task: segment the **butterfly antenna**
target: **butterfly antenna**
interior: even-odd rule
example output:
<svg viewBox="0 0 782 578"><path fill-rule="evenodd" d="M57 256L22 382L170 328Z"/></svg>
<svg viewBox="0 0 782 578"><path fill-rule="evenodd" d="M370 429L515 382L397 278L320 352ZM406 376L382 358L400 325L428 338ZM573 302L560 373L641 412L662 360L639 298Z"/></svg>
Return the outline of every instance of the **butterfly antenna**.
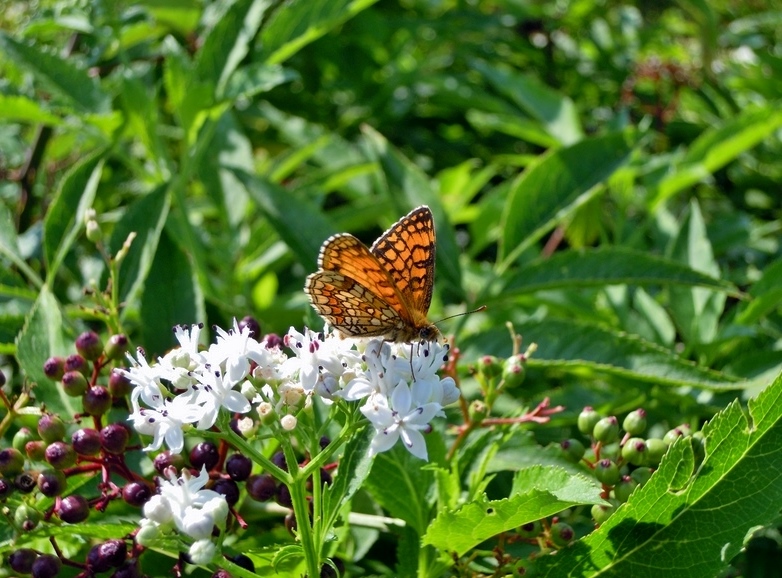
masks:
<svg viewBox="0 0 782 578"><path fill-rule="evenodd" d="M487 305L483 305L473 310L464 312L451 315L434 322L434 325L437 325L442 322L446 320L479 312L483 311L487 309Z"/></svg>

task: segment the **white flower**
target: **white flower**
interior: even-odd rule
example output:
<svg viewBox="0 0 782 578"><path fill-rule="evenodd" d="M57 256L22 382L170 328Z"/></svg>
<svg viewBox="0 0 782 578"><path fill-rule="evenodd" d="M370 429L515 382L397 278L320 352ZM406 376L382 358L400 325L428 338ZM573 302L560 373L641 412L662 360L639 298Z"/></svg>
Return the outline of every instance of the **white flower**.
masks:
<svg viewBox="0 0 782 578"><path fill-rule="evenodd" d="M213 559L217 549L214 543L213 543L208 539L201 539L193 543L190 547L188 553L191 564L202 565L206 565Z"/></svg>
<svg viewBox="0 0 782 578"><path fill-rule="evenodd" d="M343 358L351 358L355 356L349 352L350 343L346 343L332 335L324 336L305 328L305 334L299 333L292 326L284 338L285 345L293 351L295 356L285 361L283 365L283 375L292 377L298 373L298 380L303 390L309 394L315 389L321 372L326 372L338 377L344 372L348 364Z"/></svg>
<svg viewBox="0 0 782 578"><path fill-rule="evenodd" d="M338 395L348 401L352 401L365 398L373 394L387 395L391 393L400 379L396 366L397 364L388 345L379 339L374 339L368 344L362 359L366 365L366 370L355 375Z"/></svg>
<svg viewBox="0 0 782 578"><path fill-rule="evenodd" d="M211 367L207 365L203 374L195 375L201 386L193 389L197 392L196 402L201 408L201 417L196 427L203 430L208 429L215 424L221 406L233 413L247 413L251 408L251 404L240 391L232 389L245 377L239 364L229 365L229 371L224 375L217 369L211 372ZM236 373L232 374L230 368Z"/></svg>
<svg viewBox="0 0 782 578"><path fill-rule="evenodd" d="M370 456L390 449L400 438L411 454L424 460L428 458L426 446L421 430L430 430L429 422L442 410L440 404L431 402L427 403L420 403L422 396L415 386L413 392L404 381L400 381L389 398L379 394L371 395L361 410L377 431L370 445Z"/></svg>
<svg viewBox="0 0 782 578"><path fill-rule="evenodd" d="M153 451L160 448L164 440L172 452L181 453L184 444L183 425L195 422L201 418L202 410L195 402L196 391L192 390L177 396L172 399L161 399L155 409L139 407L137 402L138 396L135 389L132 394L132 399L134 410L127 420L133 422L134 427L140 434L153 436L153 442L143 449L147 451Z"/></svg>
<svg viewBox="0 0 782 578"><path fill-rule="evenodd" d="M285 431L291 431L295 428L297 424L297 420L295 416L291 415L286 415L281 418L280 423L282 427Z"/></svg>

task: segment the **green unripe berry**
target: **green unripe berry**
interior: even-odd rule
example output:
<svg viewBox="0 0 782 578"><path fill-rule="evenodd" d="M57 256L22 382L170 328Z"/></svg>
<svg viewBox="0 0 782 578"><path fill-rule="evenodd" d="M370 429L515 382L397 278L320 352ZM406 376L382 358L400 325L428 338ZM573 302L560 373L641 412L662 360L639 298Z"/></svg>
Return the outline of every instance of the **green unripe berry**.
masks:
<svg viewBox="0 0 782 578"><path fill-rule="evenodd" d="M32 440L25 445L25 452L28 457L31 461L43 461L45 458L45 452L47 445L43 440Z"/></svg>
<svg viewBox="0 0 782 578"><path fill-rule="evenodd" d="M552 543L562 548L572 542L575 537L575 533L573 529L570 525L563 522L558 522L551 525L550 530L550 535Z"/></svg>
<svg viewBox="0 0 782 578"><path fill-rule="evenodd" d="M105 353L107 358L113 360L118 360L123 358L128 349L129 344L127 336L123 334L115 334L110 336L105 347Z"/></svg>
<svg viewBox="0 0 782 578"><path fill-rule="evenodd" d="M654 466L659 465L660 461L667 450L668 446L663 440L656 438L650 438L646 440L647 452L647 464Z"/></svg>
<svg viewBox="0 0 782 578"><path fill-rule="evenodd" d="M484 355L479 361L477 366L478 374L488 381L498 377L502 374L503 368L502 364L497 357L490 355Z"/></svg>
<svg viewBox="0 0 782 578"><path fill-rule="evenodd" d="M618 439L619 435L619 426L617 418L614 415L600 419L595 425L593 431L593 437L598 441L604 444L612 443Z"/></svg>
<svg viewBox="0 0 782 578"><path fill-rule="evenodd" d="M608 505L594 504L591 509L591 513L592 517L597 525L600 525L607 521L616 508L612 505Z"/></svg>
<svg viewBox="0 0 782 578"><path fill-rule="evenodd" d="M41 439L48 443L51 443L62 440L65 436L66 430L64 422L57 416L52 414L45 414L39 419L37 427L38 433Z"/></svg>
<svg viewBox="0 0 782 578"><path fill-rule="evenodd" d="M621 450L618 440L614 442L609 444L604 445L601 450L601 458L607 458L616 461L620 458Z"/></svg>
<svg viewBox="0 0 782 578"><path fill-rule="evenodd" d="M705 457L706 450L705 437L702 431L697 431L692 434L692 445L695 457L698 462L702 461Z"/></svg>
<svg viewBox="0 0 782 578"><path fill-rule="evenodd" d="M503 362L502 377L505 389L513 389L519 386L524 382L526 375L526 371L522 362L524 358L522 355L514 355L507 359Z"/></svg>
<svg viewBox="0 0 782 578"><path fill-rule="evenodd" d="M646 484L650 478L653 472L650 467L638 467L630 474L631 478L637 482L640 487Z"/></svg>
<svg viewBox="0 0 782 578"><path fill-rule="evenodd" d="M646 411L640 408L630 413L625 417L623 424L623 429L632 436L638 436L644 432L647 426Z"/></svg>
<svg viewBox="0 0 782 578"><path fill-rule="evenodd" d="M15 476L23 471L25 458L21 452L15 448L11 447L0 450L0 474L6 478Z"/></svg>
<svg viewBox="0 0 782 578"><path fill-rule="evenodd" d="M470 418L472 422L480 423L488 414L488 408L485 403L479 400L475 400L469 405L469 410Z"/></svg>
<svg viewBox="0 0 782 578"><path fill-rule="evenodd" d="M517 531L520 537L530 539L538 537L542 531L542 525L540 521L536 520L537 521L530 522L519 527Z"/></svg>
<svg viewBox="0 0 782 578"><path fill-rule="evenodd" d="M595 426L602 417L591 407L587 405L580 413L577 420L577 427L580 432L585 435L592 435Z"/></svg>
<svg viewBox="0 0 782 578"><path fill-rule="evenodd" d="M27 427L21 427L14 435L12 441L12 446L21 452L25 451L25 447L27 442L36 440L39 436Z"/></svg>
<svg viewBox="0 0 782 578"><path fill-rule="evenodd" d="M580 441L574 438L561 441L560 446L566 459L574 463L579 462L583 457L585 453L585 447Z"/></svg>
<svg viewBox="0 0 782 578"><path fill-rule="evenodd" d="M86 378L80 371L69 371L63 375L61 382L65 394L71 397L78 397L83 395L86 391L88 387L88 383Z"/></svg>
<svg viewBox="0 0 782 578"><path fill-rule="evenodd" d="M622 447L622 457L631 464L638 466L643 465L646 459L647 451L645 440L637 437L629 438Z"/></svg>
<svg viewBox="0 0 782 578"><path fill-rule="evenodd" d="M614 487L614 498L621 503L625 503L638 485L638 483L628 475L623 477Z"/></svg>
<svg viewBox="0 0 782 578"><path fill-rule="evenodd" d="M621 478L621 473L617 464L609 459L602 459L595 465L594 472L595 478L603 484L610 486L612 486L618 482Z"/></svg>

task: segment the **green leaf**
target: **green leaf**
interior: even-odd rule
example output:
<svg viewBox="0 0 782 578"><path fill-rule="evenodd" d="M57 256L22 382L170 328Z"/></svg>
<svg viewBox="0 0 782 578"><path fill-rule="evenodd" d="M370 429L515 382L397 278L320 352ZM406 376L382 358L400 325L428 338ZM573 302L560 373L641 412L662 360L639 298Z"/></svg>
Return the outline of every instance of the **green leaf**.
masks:
<svg viewBox="0 0 782 578"><path fill-rule="evenodd" d="M274 64L280 63L289 58L308 44L314 41L376 2L378 0L291 0L285 4L284 9L276 10L262 32L263 57L267 63Z"/></svg>
<svg viewBox="0 0 782 578"><path fill-rule="evenodd" d="M557 513L567 508L584 504L605 504L600 495L601 488L595 481L584 475L572 473L558 467L534 466L518 472L514 480L511 496L505 499L489 501L485 496L454 511L442 511L432 522L423 538L423 542L460 556L484 541L503 532Z"/></svg>
<svg viewBox="0 0 782 578"><path fill-rule="evenodd" d="M102 174L103 162L106 150L102 149L96 151L72 167L63 178L45 217L43 231L43 248L48 267L47 279L52 280L56 274L62 261L83 229L85 212L92 206Z"/></svg>
<svg viewBox="0 0 782 578"><path fill-rule="evenodd" d="M175 345L171 328L178 324L190 324L206 319L203 296L196 281L193 269L187 256L164 234L160 239L143 291L140 308L141 340L149 356L160 355Z"/></svg>
<svg viewBox="0 0 782 578"><path fill-rule="evenodd" d="M556 147L560 144L559 140L552 136L540 122L516 115L497 113L490 113L474 110L468 110L466 116L467 120L480 131L497 131L546 148Z"/></svg>
<svg viewBox="0 0 782 578"><path fill-rule="evenodd" d="M16 341L16 356L20 366L29 381L35 384L34 394L37 399L46 403L48 409L62 415L72 415L77 412L74 399L65 395L63 389L45 375L43 368L45 361L52 356L65 356L69 354L60 306L48 286L44 285L26 320L25 324Z"/></svg>
<svg viewBox="0 0 782 578"><path fill-rule="evenodd" d="M216 92L215 96L220 96L230 76L249 52L250 45L256 34L266 11L272 4L272 0L236 0L219 18L208 34L196 56L194 78L197 83L206 83L214 87ZM206 102L204 108L210 106L212 102Z"/></svg>
<svg viewBox="0 0 782 578"><path fill-rule="evenodd" d="M751 300L740 305L735 321L741 324L750 325L756 323L764 316L782 306L782 259L779 259L766 267L761 276L749 290Z"/></svg>
<svg viewBox="0 0 782 578"><path fill-rule="evenodd" d="M720 317L726 300L725 294L698 287L691 288L671 287L670 307L676 324L688 344L710 343L716 336ZM719 267L714 257L710 241L707 235L706 226L697 201L693 199L672 248L672 257L688 265L698 271L714 276L719 276Z"/></svg>
<svg viewBox="0 0 782 578"><path fill-rule="evenodd" d="M629 159L632 148L622 133L613 133L607 135L583 140L570 147L557 150L543 156L540 161L525 170L512 186L504 209L501 245L502 267L506 267L513 260L597 192L597 186L606 180Z"/></svg>
<svg viewBox="0 0 782 578"><path fill-rule="evenodd" d="M429 522L431 505L434 492L434 473L426 467L426 463L412 455L398 444L391 450L377 455L370 475L366 481L366 487L381 506L389 511L390 515L404 520L408 526L420 535L423 535Z"/></svg>
<svg viewBox="0 0 782 578"><path fill-rule="evenodd" d="M542 576L624 576L682 578L717 575L742 548L750 530L777 521L782 500L782 375L755 399L749 402L749 416L745 415L738 401L733 402L704 426L705 459L698 463L689 438L682 438L672 445L658 469L644 486L634 492L627 503L621 507L597 530L570 548L559 551L554 557L540 557L538 569Z"/></svg>
<svg viewBox="0 0 782 578"><path fill-rule="evenodd" d="M270 65L265 63L255 62L238 69L230 76L225 92L225 97L233 102L239 99L249 99L261 93L268 92L279 85L300 79L299 73L293 70L284 68L279 65Z"/></svg>
<svg viewBox="0 0 782 578"><path fill-rule="evenodd" d="M684 190L703 180L716 171L775 132L782 124L782 111L770 108L748 108L735 117L728 120L721 126L709 129L695 140L678 165L668 170L669 174L658 183L656 189L652 192L653 208L679 192Z"/></svg>
<svg viewBox="0 0 782 578"><path fill-rule="evenodd" d="M366 426L363 430L354 435L346 445L342 456L339 461L340 466L339 475L335 477L334 482L325 488L323 494L325 527L332 527L341 509L355 494L362 486L365 479L369 476L374 459L369 456L369 450L374 431Z"/></svg>
<svg viewBox="0 0 782 578"><path fill-rule="evenodd" d="M131 204L113 230L109 243L109 251L114 255L122 247L132 232L136 235L125 258L120 265L119 274L119 299L127 305L122 311L123 319L138 306L137 300L147 281L148 275L157 249L160 236L169 213L170 200L166 184L161 186Z"/></svg>
<svg viewBox="0 0 782 578"><path fill-rule="evenodd" d="M651 285L677 285L706 287L736 296L741 293L730 283L700 272L678 262L638 251L621 247L602 247L580 251L565 251L554 254L551 258L538 260L524 267L508 279L499 294L504 298L510 295L521 294L550 289L612 285L616 284Z"/></svg>
<svg viewBox="0 0 782 578"><path fill-rule="evenodd" d="M13 122L24 122L54 126L60 125L62 121L58 116L40 106L40 104L23 96L0 94L0 119Z"/></svg>
<svg viewBox="0 0 782 578"><path fill-rule="evenodd" d="M483 61L473 61L473 67L489 81L497 91L503 94L531 116L542 123L549 135L565 146L574 144L583 138L583 132L575 105L572 100L540 82L534 77L518 73L510 67L502 64L492 65Z"/></svg>
<svg viewBox="0 0 782 578"><path fill-rule="evenodd" d="M538 348L528 362L530 368L553 368L575 372L586 369L639 381L668 386L689 386L713 390L729 390L742 388L746 385L734 376L699 366L676 355L667 349L633 335L586 324L573 320L548 319L543 323L523 323L516 329L524 338L525 343L536 343ZM507 340L507 334L497 330L497 339ZM481 337L483 343L491 339L488 334Z"/></svg>
<svg viewBox="0 0 782 578"><path fill-rule="evenodd" d="M450 294L450 299L464 302L465 296L462 284L462 274L459 262L460 249L457 243L453 228L450 224L439 197L425 174L419 168L396 149L379 133L365 125L363 129L365 139L380 162L388 187L388 194L393 203L405 198L405 203L397 206L399 214L403 214L414 207L425 204L429 206L434 216L436 232L436 256L438 285Z"/></svg>
<svg viewBox="0 0 782 578"><path fill-rule="evenodd" d="M291 193L279 185L235 168L234 173L246 188L251 198L263 212L266 218L278 234L293 251L299 260L309 270L315 271L320 245L336 231L317 209L304 198L297 198L293 201Z"/></svg>
<svg viewBox="0 0 782 578"><path fill-rule="evenodd" d="M51 91L59 96L68 104L79 111L91 113L108 112L110 107L110 100L107 94L103 92L96 78L90 76L87 71L76 67L72 60L61 58L50 53L41 51L38 46L22 43L0 32L0 49L18 66L23 70L30 72Z"/></svg>

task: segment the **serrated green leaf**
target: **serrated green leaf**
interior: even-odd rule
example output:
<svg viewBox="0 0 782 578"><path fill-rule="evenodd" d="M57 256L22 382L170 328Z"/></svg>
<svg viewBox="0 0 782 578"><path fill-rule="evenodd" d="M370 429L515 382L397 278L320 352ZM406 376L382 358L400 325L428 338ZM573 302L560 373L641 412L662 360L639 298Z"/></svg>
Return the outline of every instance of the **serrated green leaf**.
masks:
<svg viewBox="0 0 782 578"><path fill-rule="evenodd" d="M597 186L606 180L628 160L632 148L623 134L613 133L607 135L583 140L572 146L554 151L545 155L535 164L525 170L513 184L508 196L502 220L501 254L503 268L581 205L590 199L598 191Z"/></svg>
<svg viewBox="0 0 782 578"><path fill-rule="evenodd" d="M48 378L43 371L44 362L51 356L67 356L70 352L66 344L62 314L58 301L45 284L40 290L39 294L16 341L16 356L20 366L29 381L35 384L34 394L37 399L45 403L48 409L61 415L72 415L77 412L74 399L65 395L62 388Z"/></svg>
<svg viewBox="0 0 782 578"><path fill-rule="evenodd" d="M20 42L0 32L0 49L16 64L22 69L30 72L50 90L58 95L68 104L79 111L95 113L108 111L110 102L108 95L102 90L96 78L90 76L87 71L76 67L71 60L64 59L49 53L41 51L37 45L31 45Z"/></svg>
<svg viewBox="0 0 782 578"><path fill-rule="evenodd" d="M560 252L547 259L541 259L528 265L509 278L500 293L504 298L510 295L527 293L547 289L598 286L617 284L650 285L678 285L707 287L733 295L740 295L739 291L733 284L701 272L679 262L650 254L620 247L604 247L596 249Z"/></svg>
<svg viewBox="0 0 782 578"><path fill-rule="evenodd" d="M485 496L454 511L442 511L430 525L423 538L423 542L460 556L484 541L501 533L556 513L573 506L585 504L601 504L606 502L599 496L601 490L598 484L584 475L574 474L555 467L536 466L519 472L514 480L513 493L509 498L489 501Z"/></svg>
<svg viewBox="0 0 782 578"><path fill-rule="evenodd" d="M171 328L178 324L187 324L201 321L205 319L203 295L196 281L192 266L188 258L166 234L160 237L147 279L152 282L145 282L141 299L140 312L142 342L150 357L162 354L175 345Z"/></svg>
<svg viewBox="0 0 782 578"><path fill-rule="evenodd" d="M705 460L697 466L689 438L679 439L670 449L649 481L633 493L628 502L617 510L599 529L572 547L540 559L538 569L544 577L618 576L683 578L716 576L742 548L749 529L771 523L778 518L782 494L782 375L749 404L749 417L735 400L703 428L705 439Z"/></svg>
<svg viewBox="0 0 782 578"><path fill-rule="evenodd" d="M461 267L458 260L460 252L454 232L438 195L424 172L403 155L388 142L383 135L366 126L362 128L365 138L380 162L388 187L388 194L393 202L397 204L398 212L403 214L414 207L425 204L429 206L434 216L437 240L436 260L437 266L437 277L440 288L445 290L453 300L462 301L466 298L463 290ZM399 205L400 199L406 199L406 203Z"/></svg>
<svg viewBox="0 0 782 578"><path fill-rule="evenodd" d="M43 235L43 249L48 266L47 279L52 280L56 274L62 261L83 229L85 212L92 206L101 177L105 150L98 150L72 167L64 177L44 220Z"/></svg>
<svg viewBox="0 0 782 578"><path fill-rule="evenodd" d="M426 462L414 457L398 445L391 450L377 455L370 475L366 481L366 487L381 506L389 511L390 515L404 520L411 529L422 535L426 529L429 519L432 499L434 494L434 473L426 468Z"/></svg>
<svg viewBox="0 0 782 578"><path fill-rule="evenodd" d="M699 366L674 354L669 350L631 334L617 332L571 320L549 319L541 323L525 323L517 328L519 334L523 335L525 343L536 343L538 348L528 362L530 367L553 368L572 371L587 369L619 376L634 380L668 386L689 386L713 390L729 390L743 388L746 384L734 376ZM489 336L482 336L484 342Z"/></svg>
<svg viewBox="0 0 782 578"><path fill-rule="evenodd" d="M376 2L378 0L292 0L286 3L284 10L277 10L264 28L262 35L263 56L266 62L272 64L281 63L306 46Z"/></svg>

